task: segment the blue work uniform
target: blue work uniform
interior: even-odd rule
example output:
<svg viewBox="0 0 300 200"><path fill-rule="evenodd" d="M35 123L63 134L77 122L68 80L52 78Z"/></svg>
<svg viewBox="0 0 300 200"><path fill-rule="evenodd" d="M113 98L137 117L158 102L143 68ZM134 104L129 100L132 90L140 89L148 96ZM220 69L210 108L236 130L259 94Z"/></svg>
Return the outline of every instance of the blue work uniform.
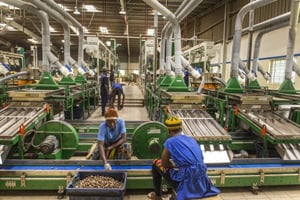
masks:
<svg viewBox="0 0 300 200"><path fill-rule="evenodd" d="M203 155L198 143L192 138L188 136L180 134L172 137L166 140L164 146L170 153L171 157L178 169L170 168L170 176L173 181L178 181L177 194L177 199L181 200L214 196L220 193L219 189L216 188L211 182L207 175L207 169L205 164L203 161Z"/></svg>
<svg viewBox="0 0 300 200"><path fill-rule="evenodd" d="M104 116L105 112L106 104L107 106L109 92L108 89L108 84L109 84L107 75L105 74L107 73L103 73L100 78L100 90L101 102L101 106L102 116Z"/></svg>
<svg viewBox="0 0 300 200"><path fill-rule="evenodd" d="M115 143L120 139L121 139L121 135L126 133L126 128L125 123L123 119L118 118L116 121L116 125L114 129L112 130L107 126L106 122L102 122L99 127L98 136L98 141L102 141L105 143L103 144L109 145Z"/></svg>
<svg viewBox="0 0 300 200"><path fill-rule="evenodd" d="M123 89L122 84L118 83L114 83L112 87L112 89L116 88L117 89L121 89L122 90Z"/></svg>

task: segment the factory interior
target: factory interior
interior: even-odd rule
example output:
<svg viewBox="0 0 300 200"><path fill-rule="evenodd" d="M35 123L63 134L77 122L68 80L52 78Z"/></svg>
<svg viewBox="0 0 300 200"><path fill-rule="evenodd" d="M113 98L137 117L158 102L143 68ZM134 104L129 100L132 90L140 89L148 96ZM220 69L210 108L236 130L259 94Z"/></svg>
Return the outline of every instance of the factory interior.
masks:
<svg viewBox="0 0 300 200"><path fill-rule="evenodd" d="M0 0L0 200L15 199L116 199L139 200L147 199L147 193L153 190L151 168L153 160L161 157L165 142L169 137L167 128L164 123L169 114L181 117L183 133L195 139L201 148L209 179L222 192L217 196L205 199L209 200L300 199L300 41L299 26L300 0ZM118 114L126 123L126 149L109 158L112 170L106 171L102 160L90 159L97 140L99 125L106 120L101 112L100 78L106 71L109 78L114 73L114 81L122 84L125 97L125 103L120 108L117 101L112 104L118 110ZM119 172L124 189L106 197L74 190L73 185L79 176L89 172ZM169 184L163 180L163 184L168 191L164 199L176 199Z"/></svg>

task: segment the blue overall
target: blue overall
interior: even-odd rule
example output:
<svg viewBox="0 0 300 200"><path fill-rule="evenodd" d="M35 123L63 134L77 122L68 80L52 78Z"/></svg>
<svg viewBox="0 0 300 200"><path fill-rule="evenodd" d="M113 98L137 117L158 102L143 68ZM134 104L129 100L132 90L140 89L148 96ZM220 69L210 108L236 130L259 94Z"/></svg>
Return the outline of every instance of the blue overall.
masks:
<svg viewBox="0 0 300 200"><path fill-rule="evenodd" d="M176 190L177 194L177 199L182 200L212 196L219 194L220 192L211 182L206 173L207 169L205 164L203 161L203 155L198 143L192 138L185 135L177 135L170 138L165 142L164 146L170 153L171 157L178 168L178 169L170 168L170 176L172 180L178 182L178 186Z"/></svg>

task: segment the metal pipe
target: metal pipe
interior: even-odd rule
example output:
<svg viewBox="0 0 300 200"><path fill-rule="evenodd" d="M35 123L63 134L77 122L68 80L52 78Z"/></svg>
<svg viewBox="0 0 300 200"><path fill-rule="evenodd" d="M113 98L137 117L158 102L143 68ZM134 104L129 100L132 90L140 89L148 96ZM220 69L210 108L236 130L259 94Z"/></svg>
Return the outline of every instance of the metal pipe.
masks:
<svg viewBox="0 0 300 200"><path fill-rule="evenodd" d="M161 39L160 56L160 69L161 73L163 73L166 65L165 62L166 54L166 50L164 49L168 48L166 46L166 31L170 29L171 24L169 20L163 28L161 32ZM190 0L184 0L180 5L178 9L175 11L175 15L177 15L179 12Z"/></svg>
<svg viewBox="0 0 300 200"><path fill-rule="evenodd" d="M154 9L158 11L167 18L171 21L174 26L174 34L175 40L174 38L175 48L175 74L181 74L181 63L180 59L181 53L181 34L180 25L174 14L157 1L155 0L143 0L143 1Z"/></svg>
<svg viewBox="0 0 300 200"><path fill-rule="evenodd" d="M289 80L292 78L292 74L293 60L296 36L297 30L297 26L300 10L300 0L294 0L292 1L291 10L290 25L288 41L287 53L286 60L285 76L285 80Z"/></svg>
<svg viewBox="0 0 300 200"><path fill-rule="evenodd" d="M58 12L66 18L71 21L71 23L75 25L78 29L79 34L78 43L78 61L79 65L87 66L83 59L83 49L84 33L83 28L79 22L68 13L63 10L55 1L51 0L40 0L42 1L52 8Z"/></svg>
<svg viewBox="0 0 300 200"><path fill-rule="evenodd" d="M281 15L275 17L264 21L260 23L255 24L253 27L253 31L258 31L265 28L269 26L273 26L275 24L282 23L289 20L290 16L290 12L286 12L288 13L285 13ZM243 33L249 31L249 27L246 28L242 30Z"/></svg>
<svg viewBox="0 0 300 200"><path fill-rule="evenodd" d="M63 16L56 11L50 8L45 4L38 0L32 0L32 3L38 7L40 9L46 12L52 16L55 20L62 24L64 32L64 59L65 65L68 65L76 67L79 73L79 74L83 75L86 73L81 66L80 68L78 64L71 56L70 49L70 31L69 24L64 20Z"/></svg>
<svg viewBox="0 0 300 200"><path fill-rule="evenodd" d="M177 9L177 11L179 11L178 15L176 15L178 20L178 22L180 22L192 11L203 1L196 0L192 0L194 1L190 1L187 3L183 2L188 5L185 6L184 5L182 9ZM198 71L197 71L192 67L188 64L188 65L184 63L188 62L181 54L180 58L181 62L181 65L188 67L187 69L191 74L193 77L198 79L201 76ZM170 44L167 44L167 48L171 48L172 39L171 41L170 36L171 38L172 28L170 23L167 29L168 39L167 42ZM171 57L171 55L170 51L167 51L166 56L167 58ZM168 66L167 64L166 66ZM168 64L168 61L167 62Z"/></svg>
<svg viewBox="0 0 300 200"><path fill-rule="evenodd" d="M32 13L37 15L40 19L42 24L42 55L43 59L42 64L42 68L43 72L48 71L50 66L49 63L55 63L59 68L61 72L65 75L69 75L70 73L71 72L67 72L64 68L64 66L59 63L57 58L51 53L50 46L50 38L49 21L48 17L45 12L38 10L36 7L29 3L23 1L17 0L3 0L3 2L13 5L20 8L21 9L26 10Z"/></svg>
<svg viewBox="0 0 300 200"><path fill-rule="evenodd" d="M249 11L263 6L273 2L277 0L257 0L259 1L252 2L248 4L241 8L237 15L235 25L235 30L233 39L232 54L232 60L231 73L231 77L238 77L238 69L240 61L240 57L239 57L241 42L242 27L242 23L245 16Z"/></svg>
<svg viewBox="0 0 300 200"><path fill-rule="evenodd" d="M270 74L265 72L261 65L258 62L259 53L260 48L261 40L264 34L268 33L269 32L283 27L288 25L288 24L287 20L285 23L277 24L268 28L264 29L263 31L259 32L255 40L254 48L253 59L253 63L252 70L255 75L257 70L262 73L263 77L264 75L265 80L269 80L270 78Z"/></svg>

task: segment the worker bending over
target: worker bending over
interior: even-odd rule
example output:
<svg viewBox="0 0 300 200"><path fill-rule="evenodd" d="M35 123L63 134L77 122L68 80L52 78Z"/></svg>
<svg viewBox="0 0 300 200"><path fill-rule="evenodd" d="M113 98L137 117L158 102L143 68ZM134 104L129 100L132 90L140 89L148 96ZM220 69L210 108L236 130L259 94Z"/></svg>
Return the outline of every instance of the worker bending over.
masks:
<svg viewBox="0 0 300 200"><path fill-rule="evenodd" d="M111 166L108 162L109 155L114 152L118 151L119 148L122 148L122 144L126 142L126 128L124 120L120 118L118 118L118 114L117 111L112 108L109 108L106 112L104 116L105 117L105 121L100 124L98 132L98 149L100 157L103 161L105 170L112 170Z"/></svg>
<svg viewBox="0 0 300 200"><path fill-rule="evenodd" d="M161 160L157 159L153 161L152 170L152 175L154 188L154 192L148 193L148 198L158 200L162 199L161 196L161 187L162 177L176 190L177 196L177 200L183 200L207 197L218 195L220 192L211 182L207 174L207 168L203 161L203 155L199 144L191 137L187 136L182 133L182 120L174 116L171 116L166 119L165 124L167 126L170 137L165 141Z"/></svg>
<svg viewBox="0 0 300 200"><path fill-rule="evenodd" d="M116 96L118 96L118 100L117 105L118 110L121 110L123 108L125 99L125 96L122 85L119 83L114 83L111 91L110 98L110 106L113 107L114 107L115 99L116 101ZM122 103L121 100L121 95L122 97Z"/></svg>

